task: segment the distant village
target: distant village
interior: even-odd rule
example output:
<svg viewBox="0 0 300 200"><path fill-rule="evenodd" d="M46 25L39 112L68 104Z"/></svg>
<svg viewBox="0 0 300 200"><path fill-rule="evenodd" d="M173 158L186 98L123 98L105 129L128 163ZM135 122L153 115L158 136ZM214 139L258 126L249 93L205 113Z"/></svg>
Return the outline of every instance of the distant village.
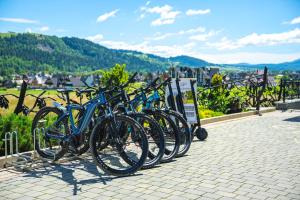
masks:
<svg viewBox="0 0 300 200"><path fill-rule="evenodd" d="M64 87L85 87L83 81L90 84L98 83L102 75L90 75L80 76L74 75L52 74L48 74L41 72L40 73L25 75L14 74L11 80L4 80L0 81L0 87L10 88L19 87L22 83L24 79L28 81L29 87L33 89L54 89ZM196 78L198 86L208 86L211 84L211 80L214 75L220 73L220 69L216 67L201 67L197 68L183 67L172 67L166 72L159 72L139 73L137 76L137 81L142 81L146 82L150 81L159 76L177 78ZM259 75L263 74L263 70L256 70L258 71L246 72L244 71L226 74L224 77L224 81L246 79L254 74ZM269 82L275 84L274 75L269 73L268 80L269 78ZM300 72L294 72L289 75L294 77L300 79Z"/></svg>

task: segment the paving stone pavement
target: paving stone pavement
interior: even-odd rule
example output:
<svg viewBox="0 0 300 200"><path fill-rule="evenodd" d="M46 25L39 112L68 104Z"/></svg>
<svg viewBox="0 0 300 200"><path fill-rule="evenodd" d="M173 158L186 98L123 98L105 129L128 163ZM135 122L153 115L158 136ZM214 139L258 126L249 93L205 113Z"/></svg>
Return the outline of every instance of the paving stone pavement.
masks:
<svg viewBox="0 0 300 200"><path fill-rule="evenodd" d="M135 176L118 178L104 175L102 171L97 169L90 158L82 159L58 165L37 169L33 171L21 173L14 170L0 170L0 199L102 199L176 199L180 200L189 199L268 199L300 199L300 111L286 112L277 111L260 116L255 116L228 122L224 122L206 126L209 133L209 137L206 142L194 141L188 155L170 163L162 164L158 167L152 169L139 171Z"/></svg>

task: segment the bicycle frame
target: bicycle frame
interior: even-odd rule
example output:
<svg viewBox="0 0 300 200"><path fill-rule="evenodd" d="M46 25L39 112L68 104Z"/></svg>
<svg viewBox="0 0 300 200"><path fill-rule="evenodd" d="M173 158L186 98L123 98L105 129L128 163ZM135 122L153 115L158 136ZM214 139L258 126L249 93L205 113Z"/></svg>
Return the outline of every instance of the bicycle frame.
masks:
<svg viewBox="0 0 300 200"><path fill-rule="evenodd" d="M63 115L59 117L59 119L53 124L55 125L67 117L70 121L71 127L71 135L74 136L80 135L87 127L88 126L97 107L102 106L104 105L106 109L105 110L105 116L110 117L112 117L112 111L110 107L108 105L104 92L100 92L97 96L89 101L82 105L74 104L69 104L64 108L66 109L59 108L59 106L55 106L57 107L61 110L63 111ZM72 110L77 110L80 109L85 109L84 113L83 118L79 123L78 127L75 126L74 116L73 118ZM58 135L50 134L46 132L46 136L51 137L58 139L63 139L67 136L62 136Z"/></svg>

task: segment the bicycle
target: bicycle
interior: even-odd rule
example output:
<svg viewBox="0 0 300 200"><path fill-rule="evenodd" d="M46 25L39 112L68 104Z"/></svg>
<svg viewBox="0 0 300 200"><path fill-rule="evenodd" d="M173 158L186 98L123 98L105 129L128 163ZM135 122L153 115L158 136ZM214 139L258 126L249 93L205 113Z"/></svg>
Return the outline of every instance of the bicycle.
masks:
<svg viewBox="0 0 300 200"><path fill-rule="evenodd" d="M113 113L108 101L105 96L113 91L102 88L89 87L95 91L95 96L83 105L70 103L69 93L74 90L68 89L64 89L60 90L66 97L67 106L63 107L60 103L54 103L54 107L45 107L38 111L33 121L32 128L32 134L35 139L36 149L40 156L53 160L57 160L63 156L69 149L76 151L77 141L77 137L84 133L97 109L98 115L90 137L89 143L94 162L105 172L116 176L133 174L142 167L146 159L148 152L148 141L144 129L133 119L127 116ZM74 122L74 118L72 110L83 110L83 116L77 126ZM41 121L46 125L50 125L48 128L42 127L45 131L44 135L36 137L34 130L40 126ZM42 140L45 146L41 148L40 137L44 137ZM46 117L50 112L53 115Z"/></svg>
<svg viewBox="0 0 300 200"><path fill-rule="evenodd" d="M168 87L170 92L172 78L169 78L165 80L165 81L154 87L154 97L151 103L150 104L158 109L162 110L164 112L169 115L173 119L177 126L179 131L180 139L180 147L176 157L180 157L185 155L188 151L191 145L192 139L193 137L187 121L185 117L179 112L174 109L175 107L176 109L174 99L171 99L170 104L171 102L171 106L167 106L166 101L160 97L165 95L160 95L159 90L160 90L164 87Z"/></svg>
<svg viewBox="0 0 300 200"><path fill-rule="evenodd" d="M118 87L116 91L118 93L111 101L115 111L122 113L135 119L141 125L142 125L146 132L147 137L149 146L149 150L148 157L145 162L142 168L145 169L151 168L159 163L164 154L165 148L165 140L163 131L160 126L153 118L149 116L144 113L138 112L134 109L133 105L130 102L129 97L126 92L124 88L126 88L129 84L134 82L134 79L137 74L136 72L126 83Z"/></svg>
<svg viewBox="0 0 300 200"><path fill-rule="evenodd" d="M163 157L161 158L161 162L168 162L174 159L174 158L177 154L179 150L180 140L179 131L175 123L168 114L160 109L158 109L152 106L152 102L157 98L157 94L153 93L151 96L147 97L147 94L151 92L156 83L159 79L160 78L158 78L153 81L146 87L144 88L142 87L138 89L127 95L135 97L131 101L130 99L130 103L136 110L141 104L142 106L142 112L153 117L159 124L163 131L165 139L165 151Z"/></svg>

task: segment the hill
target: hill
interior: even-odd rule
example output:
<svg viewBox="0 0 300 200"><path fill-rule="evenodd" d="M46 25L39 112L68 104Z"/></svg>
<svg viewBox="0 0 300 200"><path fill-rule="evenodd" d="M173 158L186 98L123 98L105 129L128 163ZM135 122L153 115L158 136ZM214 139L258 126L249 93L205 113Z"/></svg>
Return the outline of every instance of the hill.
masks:
<svg viewBox="0 0 300 200"><path fill-rule="evenodd" d="M126 64L129 71L141 71L146 72L163 71L167 70L170 66L177 66L175 65L194 67L201 67L213 65L221 67L222 69L231 68L236 68L242 70L262 68L267 65L272 71L285 70L300 70L300 59L290 62L278 64L271 64L253 65L244 63L231 65L219 64L215 64L196 58L182 55L174 57L166 58L151 54L147 54L135 51L110 49L87 40L73 37L61 37L30 33L0 33L0 75L4 76L16 73L23 73L43 71L50 72L87 72L112 67L115 63Z"/></svg>
<svg viewBox="0 0 300 200"><path fill-rule="evenodd" d="M126 64L129 71L155 71L167 69L169 65L165 58L161 58L154 56L149 56L145 54L140 54L132 52L120 51L107 48L84 39L65 37L61 38L54 36L26 33L22 34L12 33L0 33L0 74L4 75L15 72L19 73L31 71L31 72L40 71L49 71L53 72L57 71L64 72L80 72L96 70L110 67L117 63Z"/></svg>
<svg viewBox="0 0 300 200"><path fill-rule="evenodd" d="M181 55L183 56L170 57L169 59L171 62L178 63L178 65L182 65L192 67L202 66L215 65L210 63L209 63L203 60L197 58Z"/></svg>
<svg viewBox="0 0 300 200"><path fill-rule="evenodd" d="M286 62L277 64L267 64L269 63L261 64L251 64L245 63L235 64L221 65L225 67L233 66L242 70L262 69L266 66L272 71L300 71L300 59L295 60L290 62Z"/></svg>

